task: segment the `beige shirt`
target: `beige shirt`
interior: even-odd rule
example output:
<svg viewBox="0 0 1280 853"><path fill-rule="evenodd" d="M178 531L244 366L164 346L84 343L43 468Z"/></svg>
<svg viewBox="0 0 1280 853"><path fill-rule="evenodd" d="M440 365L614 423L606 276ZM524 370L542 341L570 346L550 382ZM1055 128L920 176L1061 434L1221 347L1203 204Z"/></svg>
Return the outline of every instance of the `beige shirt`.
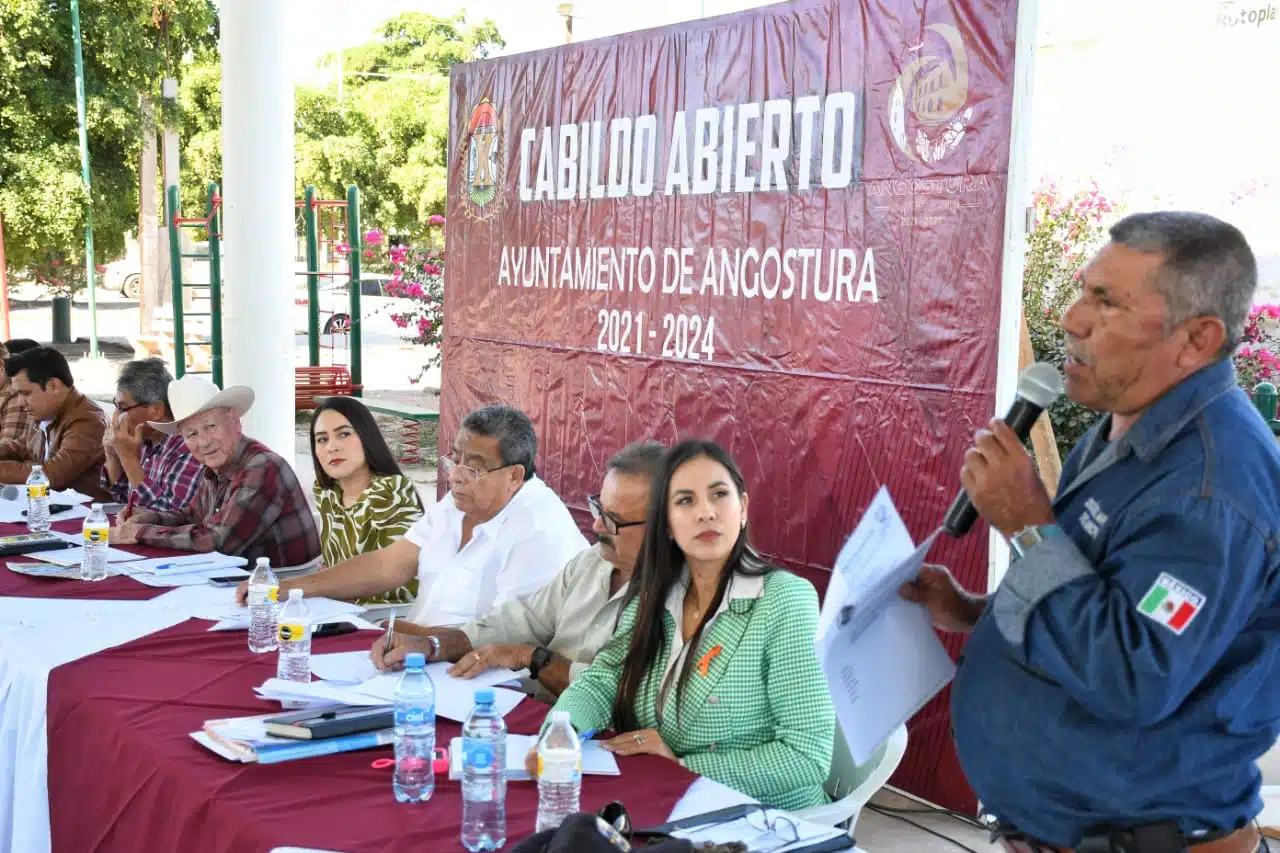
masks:
<svg viewBox="0 0 1280 853"><path fill-rule="evenodd" d="M544 646L569 660L571 681L588 667L599 649L613 637L628 585L624 584L614 593L609 593L613 566L602 558L596 545L575 555L548 584L532 593L518 597L498 606L482 619L472 621L460 627L474 647L493 644L515 643ZM538 695L547 694L543 687Z"/></svg>

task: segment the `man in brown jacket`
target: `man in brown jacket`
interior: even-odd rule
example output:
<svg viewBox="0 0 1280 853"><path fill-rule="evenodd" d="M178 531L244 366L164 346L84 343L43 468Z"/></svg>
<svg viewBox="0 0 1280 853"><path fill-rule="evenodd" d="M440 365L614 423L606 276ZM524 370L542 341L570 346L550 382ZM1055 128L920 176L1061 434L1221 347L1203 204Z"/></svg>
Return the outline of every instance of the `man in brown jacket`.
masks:
<svg viewBox="0 0 1280 853"><path fill-rule="evenodd" d="M31 441L36 430L23 400L13 388L12 382L0 370L0 459L7 452L12 452L12 448L24 447ZM11 356L39 346L38 342L28 339L14 339L0 344L0 360L6 360Z"/></svg>
<svg viewBox="0 0 1280 853"><path fill-rule="evenodd" d="M67 361L57 350L47 347L37 347L5 360L5 373L11 378L14 391L20 396L37 428L28 444L0 447L0 484L24 484L34 464L41 464L53 489L73 489L99 500L108 499L99 482L100 470L104 460L102 440L106 425L105 415L99 407L74 388L74 381Z"/></svg>

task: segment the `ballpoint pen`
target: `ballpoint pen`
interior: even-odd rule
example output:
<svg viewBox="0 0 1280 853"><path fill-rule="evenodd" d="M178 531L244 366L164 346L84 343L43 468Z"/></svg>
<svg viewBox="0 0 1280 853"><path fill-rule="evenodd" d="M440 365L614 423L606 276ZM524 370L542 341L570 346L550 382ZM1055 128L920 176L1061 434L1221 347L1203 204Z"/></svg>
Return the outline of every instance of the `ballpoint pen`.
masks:
<svg viewBox="0 0 1280 853"><path fill-rule="evenodd" d="M392 612L388 624L386 639L384 647L384 656L389 653L394 635L394 628L396 615L394 610Z"/></svg>

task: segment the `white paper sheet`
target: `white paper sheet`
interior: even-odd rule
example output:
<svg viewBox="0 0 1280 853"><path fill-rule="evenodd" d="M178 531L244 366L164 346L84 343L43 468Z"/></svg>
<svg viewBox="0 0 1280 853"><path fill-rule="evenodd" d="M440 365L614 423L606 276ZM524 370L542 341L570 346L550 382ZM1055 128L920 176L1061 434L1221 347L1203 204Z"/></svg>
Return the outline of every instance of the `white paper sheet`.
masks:
<svg viewBox="0 0 1280 853"><path fill-rule="evenodd" d="M211 578L236 576L242 579L247 579L250 574L241 569L231 568L217 568L194 572L187 572L175 574L168 573L158 574L124 572L137 581L145 585L155 588L169 588L208 585ZM133 564L119 564L126 567Z"/></svg>
<svg viewBox="0 0 1280 853"><path fill-rule="evenodd" d="M898 592L901 585L917 576L937 532L916 549L886 489L882 487L837 558L822 610L815 645L851 755L861 765L889 735L950 682L956 668L937 635L923 606L903 601Z"/></svg>
<svg viewBox="0 0 1280 853"><path fill-rule="evenodd" d="M205 573L229 569L238 569L248 565L248 560L242 557L226 555L216 552L159 558L141 559L135 557L125 569L132 577L141 574L153 574L159 576L169 576L187 573ZM222 575L234 573L222 571Z"/></svg>
<svg viewBox="0 0 1280 853"><path fill-rule="evenodd" d="M217 622L208 630L248 630L250 622L249 608L234 605L234 597L228 590L232 603L227 606L206 609L192 614L196 617ZM336 621L338 617L360 614L362 610L361 606L348 602L335 600L322 597L303 598L313 624L321 624L328 621Z"/></svg>
<svg viewBox="0 0 1280 853"><path fill-rule="evenodd" d="M372 662L369 650L313 655L311 659L311 673L316 677L335 684L358 684L377 676L379 672Z"/></svg>

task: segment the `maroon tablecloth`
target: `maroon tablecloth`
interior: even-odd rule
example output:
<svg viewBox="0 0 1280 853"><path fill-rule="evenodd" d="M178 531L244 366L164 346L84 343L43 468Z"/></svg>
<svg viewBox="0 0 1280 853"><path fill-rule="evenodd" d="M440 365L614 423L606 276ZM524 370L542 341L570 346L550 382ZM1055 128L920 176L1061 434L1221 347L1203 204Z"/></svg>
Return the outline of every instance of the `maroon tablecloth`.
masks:
<svg viewBox="0 0 1280 853"><path fill-rule="evenodd" d="M54 853L165 851L236 853L265 853L275 846L295 845L342 851L460 851L460 784L438 776L435 797L427 804L396 804L391 791L391 770L372 770L370 761L393 754L389 747L264 766L228 762L208 752L188 737L208 719L266 713L279 707L257 699L251 689L274 674L275 656L249 654L244 632L207 632L208 622L189 621L165 631L54 669L48 680L48 784ZM695 777L674 763L649 756L620 759L621 777L585 777L582 800L584 810L596 810L614 799L624 802L638 827L662 822ZM536 785L519 781L508 786L508 834L512 842L532 834L536 813ZM507 717L511 732L535 733L548 708L528 698ZM314 654L369 647L371 632L314 640ZM441 720L437 733L441 746L459 734L459 725Z"/></svg>
<svg viewBox="0 0 1280 853"><path fill-rule="evenodd" d="M113 600L149 600L169 590L161 588L152 588L126 577L112 577L92 583L59 579L37 578L11 571L6 567L0 570L0 596L82 599ZM146 558L177 554L172 550L131 545L118 547ZM21 534L28 532L24 524L0 523L0 536ZM63 532L78 532L82 526L81 520L54 523L54 529ZM30 562L33 558L26 556L10 558L21 562Z"/></svg>

